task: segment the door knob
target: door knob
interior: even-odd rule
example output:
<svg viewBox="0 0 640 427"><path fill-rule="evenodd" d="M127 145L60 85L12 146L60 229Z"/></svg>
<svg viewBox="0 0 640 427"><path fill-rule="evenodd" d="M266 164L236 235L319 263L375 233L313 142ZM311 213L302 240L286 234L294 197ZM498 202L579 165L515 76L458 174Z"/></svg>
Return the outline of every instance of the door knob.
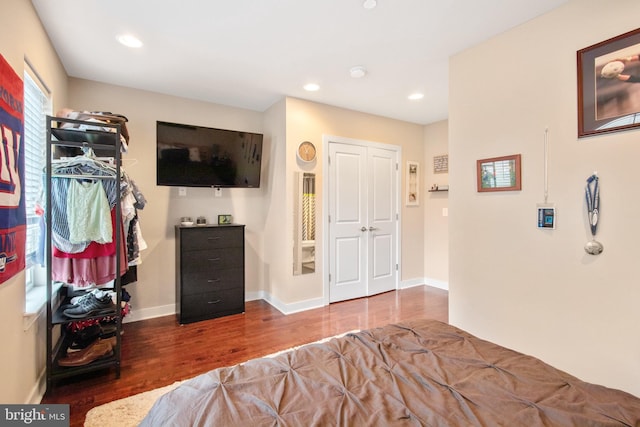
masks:
<svg viewBox="0 0 640 427"><path fill-rule="evenodd" d="M362 226L360 230L363 232L366 232L367 230L367 228L363 226Z"/></svg>
<svg viewBox="0 0 640 427"><path fill-rule="evenodd" d="M371 228L370 226L368 230L371 231L369 232L377 230L378 228L371 226Z"/></svg>

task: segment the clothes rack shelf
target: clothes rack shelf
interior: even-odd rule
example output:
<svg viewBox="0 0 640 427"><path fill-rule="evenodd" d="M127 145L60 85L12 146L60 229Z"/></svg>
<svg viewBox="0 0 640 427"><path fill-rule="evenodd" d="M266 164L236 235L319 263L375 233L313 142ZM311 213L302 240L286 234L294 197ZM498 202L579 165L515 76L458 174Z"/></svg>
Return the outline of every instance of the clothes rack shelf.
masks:
<svg viewBox="0 0 640 427"><path fill-rule="evenodd" d="M116 378L120 377L122 319L121 280L121 259L120 252L124 243L122 236L121 188L120 184L121 174L121 126L117 123L99 122L47 116L47 132L45 181L46 191L46 238L47 302L46 307L47 321L47 351L46 370L47 388L51 387L55 380L83 375L90 372L111 368L115 368ZM52 268L53 253L52 232L52 197L53 157L57 156L59 147L74 147L94 150L96 149L113 154L115 174L113 178L117 179L116 192L114 231L115 241L115 278L113 282L113 290L116 296L114 310L110 313L102 312L98 315L79 318L69 318L63 314L63 306L69 303L70 297L67 286L62 286L59 290L54 292L54 282ZM115 343L110 354L80 366L60 366L58 362L66 353L73 340L73 335L68 328L73 322L105 319L106 316L115 326ZM72 126L98 127L109 130L79 130L62 128L65 124ZM90 175L80 175L80 178L96 179L103 178ZM69 175L70 179L78 175Z"/></svg>

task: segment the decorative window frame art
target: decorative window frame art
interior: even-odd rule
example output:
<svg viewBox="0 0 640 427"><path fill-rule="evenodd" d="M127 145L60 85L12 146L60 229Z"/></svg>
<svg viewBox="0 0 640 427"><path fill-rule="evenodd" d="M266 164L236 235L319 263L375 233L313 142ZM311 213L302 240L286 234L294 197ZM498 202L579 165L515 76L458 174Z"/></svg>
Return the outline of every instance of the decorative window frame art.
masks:
<svg viewBox="0 0 640 427"><path fill-rule="evenodd" d="M611 132L616 132L640 127L640 28L631 31L582 49L577 52L578 91L578 137L581 138Z"/></svg>
<svg viewBox="0 0 640 427"><path fill-rule="evenodd" d="M505 156L477 160L477 192L483 192L510 191L517 191L521 190L521 154Z"/></svg>

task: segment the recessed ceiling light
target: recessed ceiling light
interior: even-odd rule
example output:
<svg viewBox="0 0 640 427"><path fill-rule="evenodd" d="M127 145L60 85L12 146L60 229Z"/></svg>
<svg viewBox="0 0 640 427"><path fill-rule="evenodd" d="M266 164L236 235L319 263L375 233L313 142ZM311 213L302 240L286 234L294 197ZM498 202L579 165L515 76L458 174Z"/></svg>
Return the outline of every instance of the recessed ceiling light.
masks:
<svg viewBox="0 0 640 427"><path fill-rule="evenodd" d="M365 0L363 4L363 7L366 9L370 10L376 7L377 3L377 1L375 0Z"/></svg>
<svg viewBox="0 0 640 427"><path fill-rule="evenodd" d="M361 66L357 66L350 69L350 76L353 78L361 78L365 76L367 72L365 68Z"/></svg>
<svg viewBox="0 0 640 427"><path fill-rule="evenodd" d="M424 98L424 94L420 93L415 93L408 96L408 99L413 100L419 100L423 98Z"/></svg>
<svg viewBox="0 0 640 427"><path fill-rule="evenodd" d="M313 83L309 83L304 86L304 89L308 91L318 91L320 87L319 86L318 84Z"/></svg>
<svg viewBox="0 0 640 427"><path fill-rule="evenodd" d="M143 43L136 37L132 35L128 34L118 35L117 39L120 43L128 47L135 48L139 48L143 46Z"/></svg>

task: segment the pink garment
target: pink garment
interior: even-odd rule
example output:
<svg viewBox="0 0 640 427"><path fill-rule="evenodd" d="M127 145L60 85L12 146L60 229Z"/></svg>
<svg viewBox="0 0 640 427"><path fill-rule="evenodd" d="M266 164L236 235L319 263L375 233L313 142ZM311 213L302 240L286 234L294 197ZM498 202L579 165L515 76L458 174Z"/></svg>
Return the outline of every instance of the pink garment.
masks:
<svg viewBox="0 0 640 427"><path fill-rule="evenodd" d="M116 276L116 261L115 254L111 255L91 258L68 258L52 257L52 263L51 267L53 280L84 287L104 284L121 276L128 270L127 259L127 250L126 241L122 234L122 242L119 254L120 258L120 273Z"/></svg>
<svg viewBox="0 0 640 427"><path fill-rule="evenodd" d="M115 230L115 208L111 210L112 232L112 242L103 244L93 241L91 242L84 251L76 253L66 253L54 246L53 249L53 256L61 258L90 258L101 257L115 254L116 245ZM126 244L125 240L120 244Z"/></svg>

